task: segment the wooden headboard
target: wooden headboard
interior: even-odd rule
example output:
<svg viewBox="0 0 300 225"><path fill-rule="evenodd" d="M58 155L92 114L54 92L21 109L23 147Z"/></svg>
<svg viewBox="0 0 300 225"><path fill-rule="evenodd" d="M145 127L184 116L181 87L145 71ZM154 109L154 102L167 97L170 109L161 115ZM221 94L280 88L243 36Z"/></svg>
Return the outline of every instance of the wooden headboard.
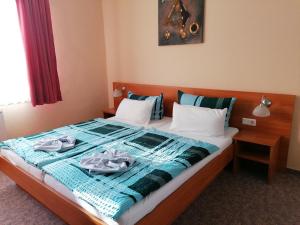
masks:
<svg viewBox="0 0 300 225"><path fill-rule="evenodd" d="M170 86L152 85L117 82L113 82L113 89L119 89L126 88L123 92L123 97L118 98L114 98L114 106L117 108L121 100L126 97L129 90L137 94L144 95L158 95L163 92L164 96L164 108L166 116L172 116L172 112L173 102L177 101L177 91L180 90L191 94L208 96L213 97L236 97L237 101L234 106L230 121L230 126L246 130L251 130L259 132L267 132L281 136L279 166L281 169L286 168L288 151L289 147L295 100L296 96L292 95L265 93L235 91L217 90L197 88L179 87ZM251 118L255 118L252 114L253 109L260 103L261 97L264 95L272 101L272 105L270 108L271 116L266 118L260 118L256 117L257 122L257 126L255 127L246 126L242 124L242 117Z"/></svg>

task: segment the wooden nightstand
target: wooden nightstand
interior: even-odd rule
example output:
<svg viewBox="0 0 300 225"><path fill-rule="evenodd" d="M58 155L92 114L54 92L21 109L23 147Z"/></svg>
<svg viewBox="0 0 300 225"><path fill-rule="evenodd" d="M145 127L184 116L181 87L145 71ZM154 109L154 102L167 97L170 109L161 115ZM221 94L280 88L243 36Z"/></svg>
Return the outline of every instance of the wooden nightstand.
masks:
<svg viewBox="0 0 300 225"><path fill-rule="evenodd" d="M260 133L248 131L241 131L233 138L235 146L234 165L234 173L237 173L238 169L239 169L240 159L245 159L250 160L268 165L268 183L270 184L272 180L274 174L277 169L278 163L278 152L280 141L280 136L263 133Z"/></svg>
<svg viewBox="0 0 300 225"><path fill-rule="evenodd" d="M105 119L115 116L116 112L116 109L114 108L108 108L103 110L103 115L104 119Z"/></svg>

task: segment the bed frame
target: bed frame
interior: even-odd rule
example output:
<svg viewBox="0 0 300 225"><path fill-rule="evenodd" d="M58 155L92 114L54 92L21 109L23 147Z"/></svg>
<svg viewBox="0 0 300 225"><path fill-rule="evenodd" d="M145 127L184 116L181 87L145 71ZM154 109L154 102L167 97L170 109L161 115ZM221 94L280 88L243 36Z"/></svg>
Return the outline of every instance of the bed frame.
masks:
<svg viewBox="0 0 300 225"><path fill-rule="evenodd" d="M279 167L285 168L286 164L292 119L294 107L295 96L287 95L259 93L226 91L190 88L134 84L116 82L112 84L114 88L125 88L124 96L113 100L116 108L129 89L137 94L150 95L157 95L163 92L164 94L165 112L168 116L172 115L172 105L176 98L178 89L190 93L209 96L231 97L234 96L239 99L235 105L231 119L231 125L241 129L250 129L262 132L266 130L271 131L282 136L280 151L281 154ZM167 225L172 223L198 196L215 178L233 158L234 147L230 144L221 154L211 161L164 200L150 213L141 219L137 224L140 225ZM76 225L106 225L106 223L97 218L78 205L74 203L56 191L23 170L15 166L3 157L0 157L0 170L12 179L19 186L69 224ZM272 100L273 104L271 108L271 117L257 120L258 126L253 128L244 127L241 123L241 117L249 117L253 109L259 102L262 95L266 96Z"/></svg>

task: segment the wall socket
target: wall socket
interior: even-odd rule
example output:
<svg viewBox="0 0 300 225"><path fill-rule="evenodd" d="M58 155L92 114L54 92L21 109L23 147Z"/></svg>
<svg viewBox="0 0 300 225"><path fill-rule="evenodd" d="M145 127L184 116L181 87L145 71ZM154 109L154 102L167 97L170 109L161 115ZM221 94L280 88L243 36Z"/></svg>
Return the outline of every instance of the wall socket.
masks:
<svg viewBox="0 0 300 225"><path fill-rule="evenodd" d="M256 119L244 118L242 118L242 124L245 125L252 126L256 126Z"/></svg>

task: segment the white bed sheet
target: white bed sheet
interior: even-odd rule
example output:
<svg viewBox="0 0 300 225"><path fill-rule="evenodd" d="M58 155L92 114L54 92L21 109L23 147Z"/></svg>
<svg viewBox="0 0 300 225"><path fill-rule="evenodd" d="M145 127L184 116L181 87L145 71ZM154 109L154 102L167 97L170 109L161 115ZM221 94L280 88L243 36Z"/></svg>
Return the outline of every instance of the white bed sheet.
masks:
<svg viewBox="0 0 300 225"><path fill-rule="evenodd" d="M12 151L1 149L0 153L13 164L21 168L54 189L58 192L72 201L80 205L92 214L101 219L110 225L120 224L121 225L133 225L150 212L161 202L171 194L186 181L213 159L223 152L232 142L232 138L238 131L238 129L229 127L225 131L225 135L221 137L201 137L195 133L179 132L174 132L169 129L172 118L168 117L164 117L162 120L152 121L145 128L154 128L165 131L207 142L217 145L220 149L203 160L186 170L174 179L136 204L123 214L117 222L109 218L101 216L97 210L85 202L77 199L73 193L63 185L52 177L48 175L43 176L43 172L35 167L25 162L22 158ZM110 120L129 123L128 121L120 121L113 117Z"/></svg>
<svg viewBox="0 0 300 225"><path fill-rule="evenodd" d="M164 117L160 120L151 120L148 125L144 125L145 128L153 128L160 129L164 127L168 127L170 124L172 120L172 118L170 117ZM140 124L131 122L127 120L119 119L115 117L111 117L107 119L110 120L119 122L126 123L136 126L141 126Z"/></svg>

